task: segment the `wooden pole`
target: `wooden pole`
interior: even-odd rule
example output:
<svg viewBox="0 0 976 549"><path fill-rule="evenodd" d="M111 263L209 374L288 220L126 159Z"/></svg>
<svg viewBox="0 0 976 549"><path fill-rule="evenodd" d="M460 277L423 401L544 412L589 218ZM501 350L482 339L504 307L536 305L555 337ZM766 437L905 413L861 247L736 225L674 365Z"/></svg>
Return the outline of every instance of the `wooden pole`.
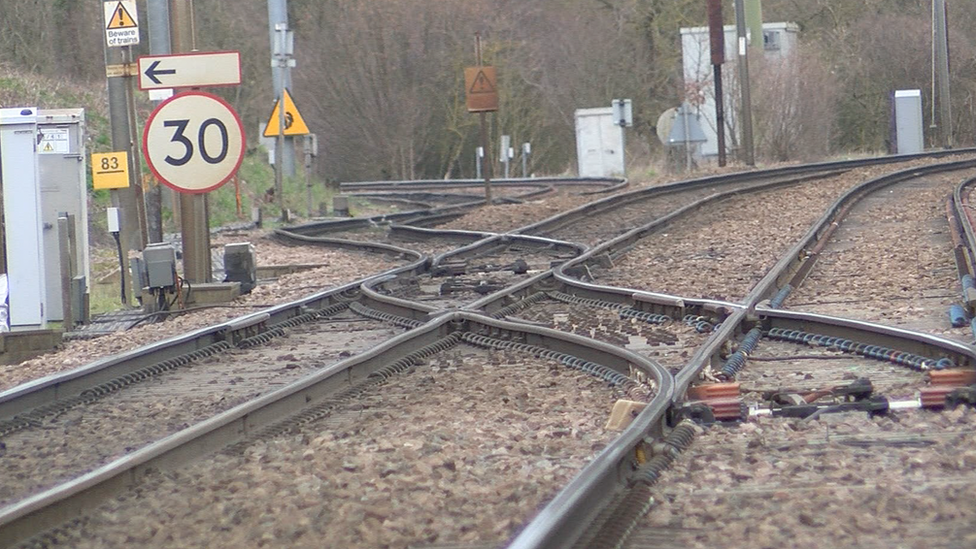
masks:
<svg viewBox="0 0 976 549"><path fill-rule="evenodd" d="M487 205L491 205L493 200L492 196L491 179L492 164L488 139L487 112L479 112L480 126L481 142L485 157L482 164L485 186L485 199ZM481 40L480 33L475 33L475 44L477 63L479 67L483 66Z"/></svg>

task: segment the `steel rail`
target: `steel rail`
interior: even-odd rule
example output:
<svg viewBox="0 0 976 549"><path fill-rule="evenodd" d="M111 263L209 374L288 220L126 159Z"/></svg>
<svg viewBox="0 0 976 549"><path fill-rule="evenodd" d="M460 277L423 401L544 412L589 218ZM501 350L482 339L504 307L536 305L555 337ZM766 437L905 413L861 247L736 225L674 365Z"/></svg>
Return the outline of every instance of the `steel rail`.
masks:
<svg viewBox="0 0 976 549"><path fill-rule="evenodd" d="M401 255L413 259L410 263L290 302L252 313L221 323L176 336L116 355L100 359L79 368L33 380L0 393L0 419L7 419L39 406L79 395L82 391L148 366L190 353L222 341L231 343L263 333L269 325L277 324L306 313L348 300L349 294L358 294L361 284L367 280L421 267L426 264L427 258L414 251L390 245L305 237L297 237L302 241L324 245Z"/></svg>
<svg viewBox="0 0 976 549"><path fill-rule="evenodd" d="M323 303L330 304L332 299L340 299L344 293L356 292L357 286L361 287L361 283L377 277L383 277L384 273L373 277L368 277L360 281L333 289L321 292L312 296L287 304L282 305L268 310L241 317L223 324L203 329L142 348L124 355L109 358L91 365L122 362L122 357L128 357L134 359L136 355L156 353L163 353L158 356L163 356L167 353L174 353L179 346L197 339L204 341L208 337L227 337L229 332L231 336L240 332L259 330L263 322L296 316L309 307L321 307ZM552 523L555 519L544 511L539 517L547 517L543 524L538 524L534 521L526 531L538 532L538 539L548 539L551 534L543 534L548 528L545 524ZM424 258L409 266L396 268L384 272L387 277L400 272L412 269L423 268L428 259ZM441 326L442 319L457 319L459 315L471 315L471 313L464 313L454 312L445 315L441 315L427 326L430 327ZM49 378L36 382L42 384L51 384L56 392L59 381ZM90 482L97 472L78 480L79 486ZM654 420L649 422L644 421L640 424L660 424L661 412L654 415ZM62 374L64 382L78 376L73 372ZM669 381L667 393L670 399L675 396ZM727 325L723 324L723 329L733 329L732 322ZM559 495L555 501L565 502L566 498ZM349 241L351 245L360 247L363 243ZM744 311L733 311L733 316L738 314L745 315ZM523 331L531 329L523 325L518 328ZM416 253L409 250L402 250L410 254L416 255ZM7 528L0 528L0 532L8 532ZM61 378L61 376L50 376L54 378ZM210 425L213 420L204 423ZM223 334L219 336L215 336L211 334ZM570 337L563 334L562 338ZM592 471L586 476L592 476ZM11 391L1 394L7 395ZM662 381L662 393L664 387ZM6 523L0 522L0 526ZM127 475L126 479L132 478ZM254 325L249 323L255 321ZM264 314L269 315L264 318ZM64 385L59 388L64 389ZM181 436L182 434L173 436ZM141 454L141 451L136 454Z"/></svg>
<svg viewBox="0 0 976 549"><path fill-rule="evenodd" d="M865 196L893 184L920 176L961 170L976 167L976 159L959 161L913 168L896 172L867 181L854 187L836 200L806 234L789 250L783 256L753 288L744 301L747 307L754 308L758 303L779 291L781 286L788 282L787 278L797 274L803 275L803 266L812 256L809 251L828 231L832 231L831 226L836 223L840 223L848 208Z"/></svg>
<svg viewBox="0 0 976 549"><path fill-rule="evenodd" d="M396 361L405 354L424 347L453 332L487 333L513 341L524 341L559 352L567 352L627 375L633 366L657 383L657 392L643 414L618 438L624 446L640 444L645 433L663 428L650 411L665 408L672 398L672 382L670 374L659 365L639 355L612 345L555 330L498 320L468 312L452 312L389 340L359 355L343 360L316 373L222 413L134 452L85 475L0 509L0 546L9 546L74 519L103 501L134 485L151 470L172 469L238 442L285 417L296 413L366 379L372 373ZM603 472L600 479L573 480L570 491L562 491L555 502L571 502L599 487L616 483L609 473ZM604 463L620 463L619 453L626 451L620 444L598 455L586 470L597 468L605 470Z"/></svg>
<svg viewBox="0 0 976 549"><path fill-rule="evenodd" d="M689 214L711 203L739 195L764 191L779 187L793 185L806 180L812 176L802 175L796 178L772 181L732 190L718 192L676 209L644 225L635 228L592 248L585 253L555 269L554 276L573 293L582 297L596 297L614 300L629 304L650 307L656 312L665 311L673 316L686 314L690 309L700 314L726 313L731 309L737 307L736 303L697 299L692 299L660 293L625 289L583 281L579 275L587 270L587 265L594 262L612 262L614 256L618 256L630 249L640 240L676 219Z"/></svg>
<svg viewBox="0 0 976 549"><path fill-rule="evenodd" d="M805 250L829 229L836 213L868 194L864 191L876 190L919 174L929 174L962 169L976 165L975 160L965 160L893 172L865 182L848 191L827 208L826 212L796 244L790 248L760 281L753 288L736 310L723 322L720 330L716 331L692 357L687 364L675 377L677 399L683 398L684 393L706 366L717 364L720 351L725 342L744 332L740 326L747 321L758 321L756 305L779 290L776 283L793 276L799 269L799 265L805 258ZM846 329L863 328L857 335L867 338L869 342L884 341L891 344L896 342L889 337L881 337L882 332L867 327L876 325L851 320ZM933 337L907 330L899 330L905 334L913 334L909 338L900 340L899 345L903 347L909 342L927 342ZM812 322L817 317L825 320L817 327L836 333L827 316L808 314L805 318ZM927 351L946 348L934 342L931 346L923 346L920 350ZM771 309L764 307L763 312L768 314ZM933 342L941 338L932 338ZM910 344L908 348L917 348Z"/></svg>
<svg viewBox="0 0 976 549"><path fill-rule="evenodd" d="M675 182L663 185L638 189L599 200L556 215L513 231L522 234L536 234L540 232L550 232L572 222L578 218L621 205L661 195L702 187L775 177L797 175L808 173L846 170L869 166L904 162L913 160L976 153L976 148L961 149L905 155L897 155L850 160L842 160L758 170L751 170Z"/></svg>
<svg viewBox="0 0 976 549"><path fill-rule="evenodd" d="M533 247L547 246L556 249L562 248L575 255L585 252L585 248L577 244L528 235L496 234L456 249L435 256L425 269L399 273L399 276L389 276L365 281L361 287L364 298L373 306L385 312L418 320L425 320L442 313L442 309L411 300L384 294L381 290L383 286L399 282L406 277L412 277L428 273L434 268L446 261L474 256L497 247L506 247L520 242ZM498 297L509 294L510 288L505 288L469 304L457 308L471 311L478 310L482 302L492 302ZM518 282L515 287L522 287L548 277L548 271L531 276L525 281Z"/></svg>
<svg viewBox="0 0 976 549"><path fill-rule="evenodd" d="M565 505L555 506L556 499L513 541L509 548L546 548L567 547L579 540L581 534L598 514L598 510L607 505L615 495L624 489L625 478L618 478L616 488L608 487L575 500L576 507ZM972 347L926 334L846 319L839 319L813 314L760 309L768 322L784 327L797 325L812 326L829 334L839 330L847 333L870 334L875 341L911 341L925 351L938 350L948 356L954 356L962 363L971 363L976 356ZM672 395L673 403L678 403L691 383L706 365L719 363L723 345L740 331L743 322L757 322L755 307L759 300L754 290L747 297L745 304L728 303L702 300L697 303L702 309L720 311L727 316L715 332L695 352L684 368L675 377L675 386ZM626 302L637 304L636 294L622 289L583 283L565 275L566 270L593 258L633 236L641 233L641 229L636 229L600 246L595 247L576 259L555 269L554 275L559 283L572 288L573 293ZM689 302L679 297L662 294L651 294L646 296L653 307L685 311ZM573 481L583 481L586 474L599 479L608 471L588 468ZM559 520L561 516L576 516L584 524L568 524ZM659 422L669 409L660 409L654 419ZM559 219L568 214L561 214L534 226L539 226L553 219ZM783 259L791 257L789 251ZM585 206L574 211L585 210Z"/></svg>
<svg viewBox="0 0 976 549"><path fill-rule="evenodd" d="M478 189L483 188L484 180L476 179L437 180L428 180L374 181L352 182L344 182L339 184L342 191L351 190L399 189L431 189L438 190L455 188L469 188ZM624 178L578 177L555 177L492 179L492 184L501 187L519 187L545 185L568 186L601 186L605 188L595 193L612 192L624 187L629 183Z"/></svg>
<svg viewBox="0 0 976 549"><path fill-rule="evenodd" d="M365 228L399 222L404 224L417 222L450 219L460 215L485 204L485 199L472 196L471 200L458 203L403 212L398 212L351 219L332 219L321 221L312 221L300 224L287 226L282 229L285 234L299 234L307 236L321 236L326 233ZM494 202L505 202L511 199L518 200L530 198L550 192L551 185L538 184L533 187L540 187L535 190L512 197L498 199Z"/></svg>
<svg viewBox="0 0 976 549"><path fill-rule="evenodd" d="M957 221L962 227L965 237L965 242L964 244L968 251L964 267L968 274L973 275L976 270L976 265L974 265L974 260L976 252L976 229L974 225L969 198L969 194L963 195L963 190L976 184L976 178L970 178L962 182L954 189L953 193L954 207Z"/></svg>

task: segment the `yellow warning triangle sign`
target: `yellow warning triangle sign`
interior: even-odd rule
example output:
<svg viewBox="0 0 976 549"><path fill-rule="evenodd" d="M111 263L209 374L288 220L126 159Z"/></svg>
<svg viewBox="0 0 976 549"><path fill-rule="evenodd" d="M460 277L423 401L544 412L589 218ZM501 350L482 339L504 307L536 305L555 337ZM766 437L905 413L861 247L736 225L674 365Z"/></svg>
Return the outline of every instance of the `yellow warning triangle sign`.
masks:
<svg viewBox="0 0 976 549"><path fill-rule="evenodd" d="M108 24L107 29L137 28L138 26L134 18L129 13L124 6L122 2L119 2Z"/></svg>
<svg viewBox="0 0 976 549"><path fill-rule="evenodd" d="M43 152L52 152L55 150L49 141L48 143L46 143L44 149L43 147Z"/></svg>
<svg viewBox="0 0 976 549"><path fill-rule="evenodd" d="M285 88L284 93L284 130L283 135L288 136L306 135L310 133L309 129L294 103L289 91ZM275 137L279 135L279 107L280 101L276 101L263 134L266 137Z"/></svg>

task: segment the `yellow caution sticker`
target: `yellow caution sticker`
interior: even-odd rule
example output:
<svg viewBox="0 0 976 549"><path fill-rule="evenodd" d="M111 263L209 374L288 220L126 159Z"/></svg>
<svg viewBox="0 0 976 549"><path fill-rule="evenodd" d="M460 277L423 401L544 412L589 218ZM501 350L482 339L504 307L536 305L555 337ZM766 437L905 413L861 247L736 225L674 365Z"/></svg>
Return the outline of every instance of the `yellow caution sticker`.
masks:
<svg viewBox="0 0 976 549"><path fill-rule="evenodd" d="M309 128L297 108L287 88L284 92L284 106L283 135L288 136L306 135L310 133ZM263 133L264 137L277 137L279 134L279 127L283 124L279 119L280 106L281 102L280 100L275 103L267 124Z"/></svg>

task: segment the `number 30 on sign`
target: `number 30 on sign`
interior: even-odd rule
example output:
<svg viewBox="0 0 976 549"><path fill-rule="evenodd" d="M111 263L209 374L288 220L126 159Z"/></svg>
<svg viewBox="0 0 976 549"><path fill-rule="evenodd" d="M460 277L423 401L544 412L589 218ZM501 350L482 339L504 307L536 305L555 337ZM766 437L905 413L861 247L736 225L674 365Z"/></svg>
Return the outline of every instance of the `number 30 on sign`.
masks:
<svg viewBox="0 0 976 549"><path fill-rule="evenodd" d="M245 147L243 126L237 113L222 99L210 93L194 91L177 95L160 104L149 117L144 131L143 142L144 155L151 170L161 182L179 192L188 193L205 193L217 189L232 177L241 164Z"/></svg>

